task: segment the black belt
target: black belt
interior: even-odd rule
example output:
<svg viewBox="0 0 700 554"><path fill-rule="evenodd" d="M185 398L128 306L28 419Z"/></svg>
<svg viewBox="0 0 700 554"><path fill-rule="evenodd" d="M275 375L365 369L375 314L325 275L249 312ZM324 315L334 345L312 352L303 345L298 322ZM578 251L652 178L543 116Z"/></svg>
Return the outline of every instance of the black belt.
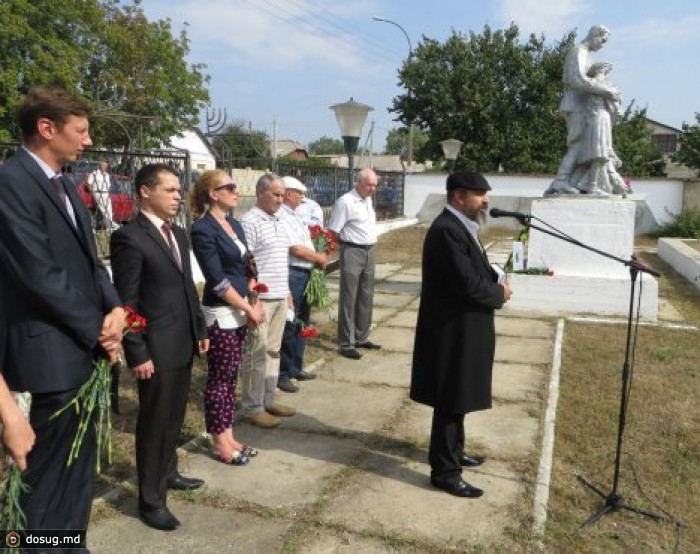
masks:
<svg viewBox="0 0 700 554"><path fill-rule="evenodd" d="M313 268L307 268L295 266L289 266L289 270L293 270L306 273L311 273L311 272Z"/></svg>
<svg viewBox="0 0 700 554"><path fill-rule="evenodd" d="M348 247L359 248L363 249L368 250L374 247L374 244L364 245L341 240L342 241L339 241L341 245Z"/></svg>

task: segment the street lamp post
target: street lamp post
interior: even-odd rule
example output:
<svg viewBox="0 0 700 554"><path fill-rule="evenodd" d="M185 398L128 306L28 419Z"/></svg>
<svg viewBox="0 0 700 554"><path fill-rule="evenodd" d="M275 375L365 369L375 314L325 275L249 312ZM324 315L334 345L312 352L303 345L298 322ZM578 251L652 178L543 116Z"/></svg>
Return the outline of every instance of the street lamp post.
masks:
<svg viewBox="0 0 700 554"><path fill-rule="evenodd" d="M353 177L353 157L356 152L362 132L368 113L374 109L372 107L354 101L352 96L348 102L336 104L330 107L334 112L341 131L341 134L348 157L348 166L349 186L352 187Z"/></svg>
<svg viewBox="0 0 700 554"><path fill-rule="evenodd" d="M450 172L451 174L454 170L455 163L461 149L463 142L455 139L447 139L440 142L446 161L447 159L450 163Z"/></svg>
<svg viewBox="0 0 700 554"><path fill-rule="evenodd" d="M409 53L408 60L410 61L413 56L413 50L410 38L404 27L397 22L376 16L374 16L372 20L379 22L384 22L396 26L404 35L408 43ZM409 127L407 155L407 160L409 171L413 160L413 153L414 131L415 127L413 123L410 123ZM409 95L410 97L410 91L407 91Z"/></svg>

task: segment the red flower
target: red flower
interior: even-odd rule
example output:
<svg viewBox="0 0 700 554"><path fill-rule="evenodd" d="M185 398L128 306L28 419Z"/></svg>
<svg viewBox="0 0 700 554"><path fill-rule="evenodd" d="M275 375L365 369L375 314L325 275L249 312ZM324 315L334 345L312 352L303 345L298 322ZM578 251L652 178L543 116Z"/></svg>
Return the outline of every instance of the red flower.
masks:
<svg viewBox="0 0 700 554"><path fill-rule="evenodd" d="M318 331L315 327L311 326L308 326L303 328L298 332L298 336L302 338L314 338L318 336Z"/></svg>
<svg viewBox="0 0 700 554"><path fill-rule="evenodd" d="M253 291L259 293L268 293L269 291L269 287L264 283L258 283L254 286Z"/></svg>
<svg viewBox="0 0 700 554"><path fill-rule="evenodd" d="M141 332L146 328L147 322L146 318L137 313L131 306L123 306L126 313L126 318L124 330L125 333L130 332Z"/></svg>

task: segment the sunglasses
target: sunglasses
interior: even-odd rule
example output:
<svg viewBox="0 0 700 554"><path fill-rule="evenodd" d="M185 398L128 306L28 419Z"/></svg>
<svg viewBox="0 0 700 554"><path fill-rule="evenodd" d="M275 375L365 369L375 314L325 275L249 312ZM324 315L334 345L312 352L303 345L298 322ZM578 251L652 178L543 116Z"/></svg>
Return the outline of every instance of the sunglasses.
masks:
<svg viewBox="0 0 700 554"><path fill-rule="evenodd" d="M213 189L217 191L219 190L226 189L229 193L233 193L237 189L237 185L233 183L229 183L218 186Z"/></svg>

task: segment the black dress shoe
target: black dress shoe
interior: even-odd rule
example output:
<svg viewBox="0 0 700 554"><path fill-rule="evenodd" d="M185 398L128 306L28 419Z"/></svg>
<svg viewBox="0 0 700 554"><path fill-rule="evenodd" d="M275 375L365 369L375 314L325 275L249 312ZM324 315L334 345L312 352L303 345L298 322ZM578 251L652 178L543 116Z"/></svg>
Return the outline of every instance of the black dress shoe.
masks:
<svg viewBox="0 0 700 554"><path fill-rule="evenodd" d="M193 490L201 488L204 484L204 480L195 478L188 478L181 475L176 475L175 477L168 479L167 484L167 488L173 490Z"/></svg>
<svg viewBox="0 0 700 554"><path fill-rule="evenodd" d="M460 478L458 481L446 481L444 482L431 477L431 484L435 487L443 490L452 495L467 498L477 498L483 496L483 490L472 486Z"/></svg>
<svg viewBox="0 0 700 554"><path fill-rule="evenodd" d="M351 359L358 360L362 358L362 354L359 353L356 349L352 348L348 349L341 349L339 352L340 355L347 358Z"/></svg>
<svg viewBox="0 0 700 554"><path fill-rule="evenodd" d="M317 375L313 373L309 373L303 370L302 370L297 374L293 377L293 378L299 381L303 381L316 379Z"/></svg>
<svg viewBox="0 0 700 554"><path fill-rule="evenodd" d="M354 345L358 348L369 349L381 349L381 345L374 343L370 341L366 341L364 342L359 342Z"/></svg>
<svg viewBox="0 0 700 554"><path fill-rule="evenodd" d="M289 379L286 379L278 381L277 388L285 392L294 393L299 391L299 387L291 382Z"/></svg>
<svg viewBox="0 0 700 554"><path fill-rule="evenodd" d="M459 461L462 466L469 467L474 467L482 465L486 459L482 456L468 455L469 454L462 453L460 457L459 456Z"/></svg>
<svg viewBox="0 0 700 554"><path fill-rule="evenodd" d="M153 511L140 511L139 514L140 519L148 526L161 531L173 531L180 525L180 521L171 513L167 507L163 507Z"/></svg>

